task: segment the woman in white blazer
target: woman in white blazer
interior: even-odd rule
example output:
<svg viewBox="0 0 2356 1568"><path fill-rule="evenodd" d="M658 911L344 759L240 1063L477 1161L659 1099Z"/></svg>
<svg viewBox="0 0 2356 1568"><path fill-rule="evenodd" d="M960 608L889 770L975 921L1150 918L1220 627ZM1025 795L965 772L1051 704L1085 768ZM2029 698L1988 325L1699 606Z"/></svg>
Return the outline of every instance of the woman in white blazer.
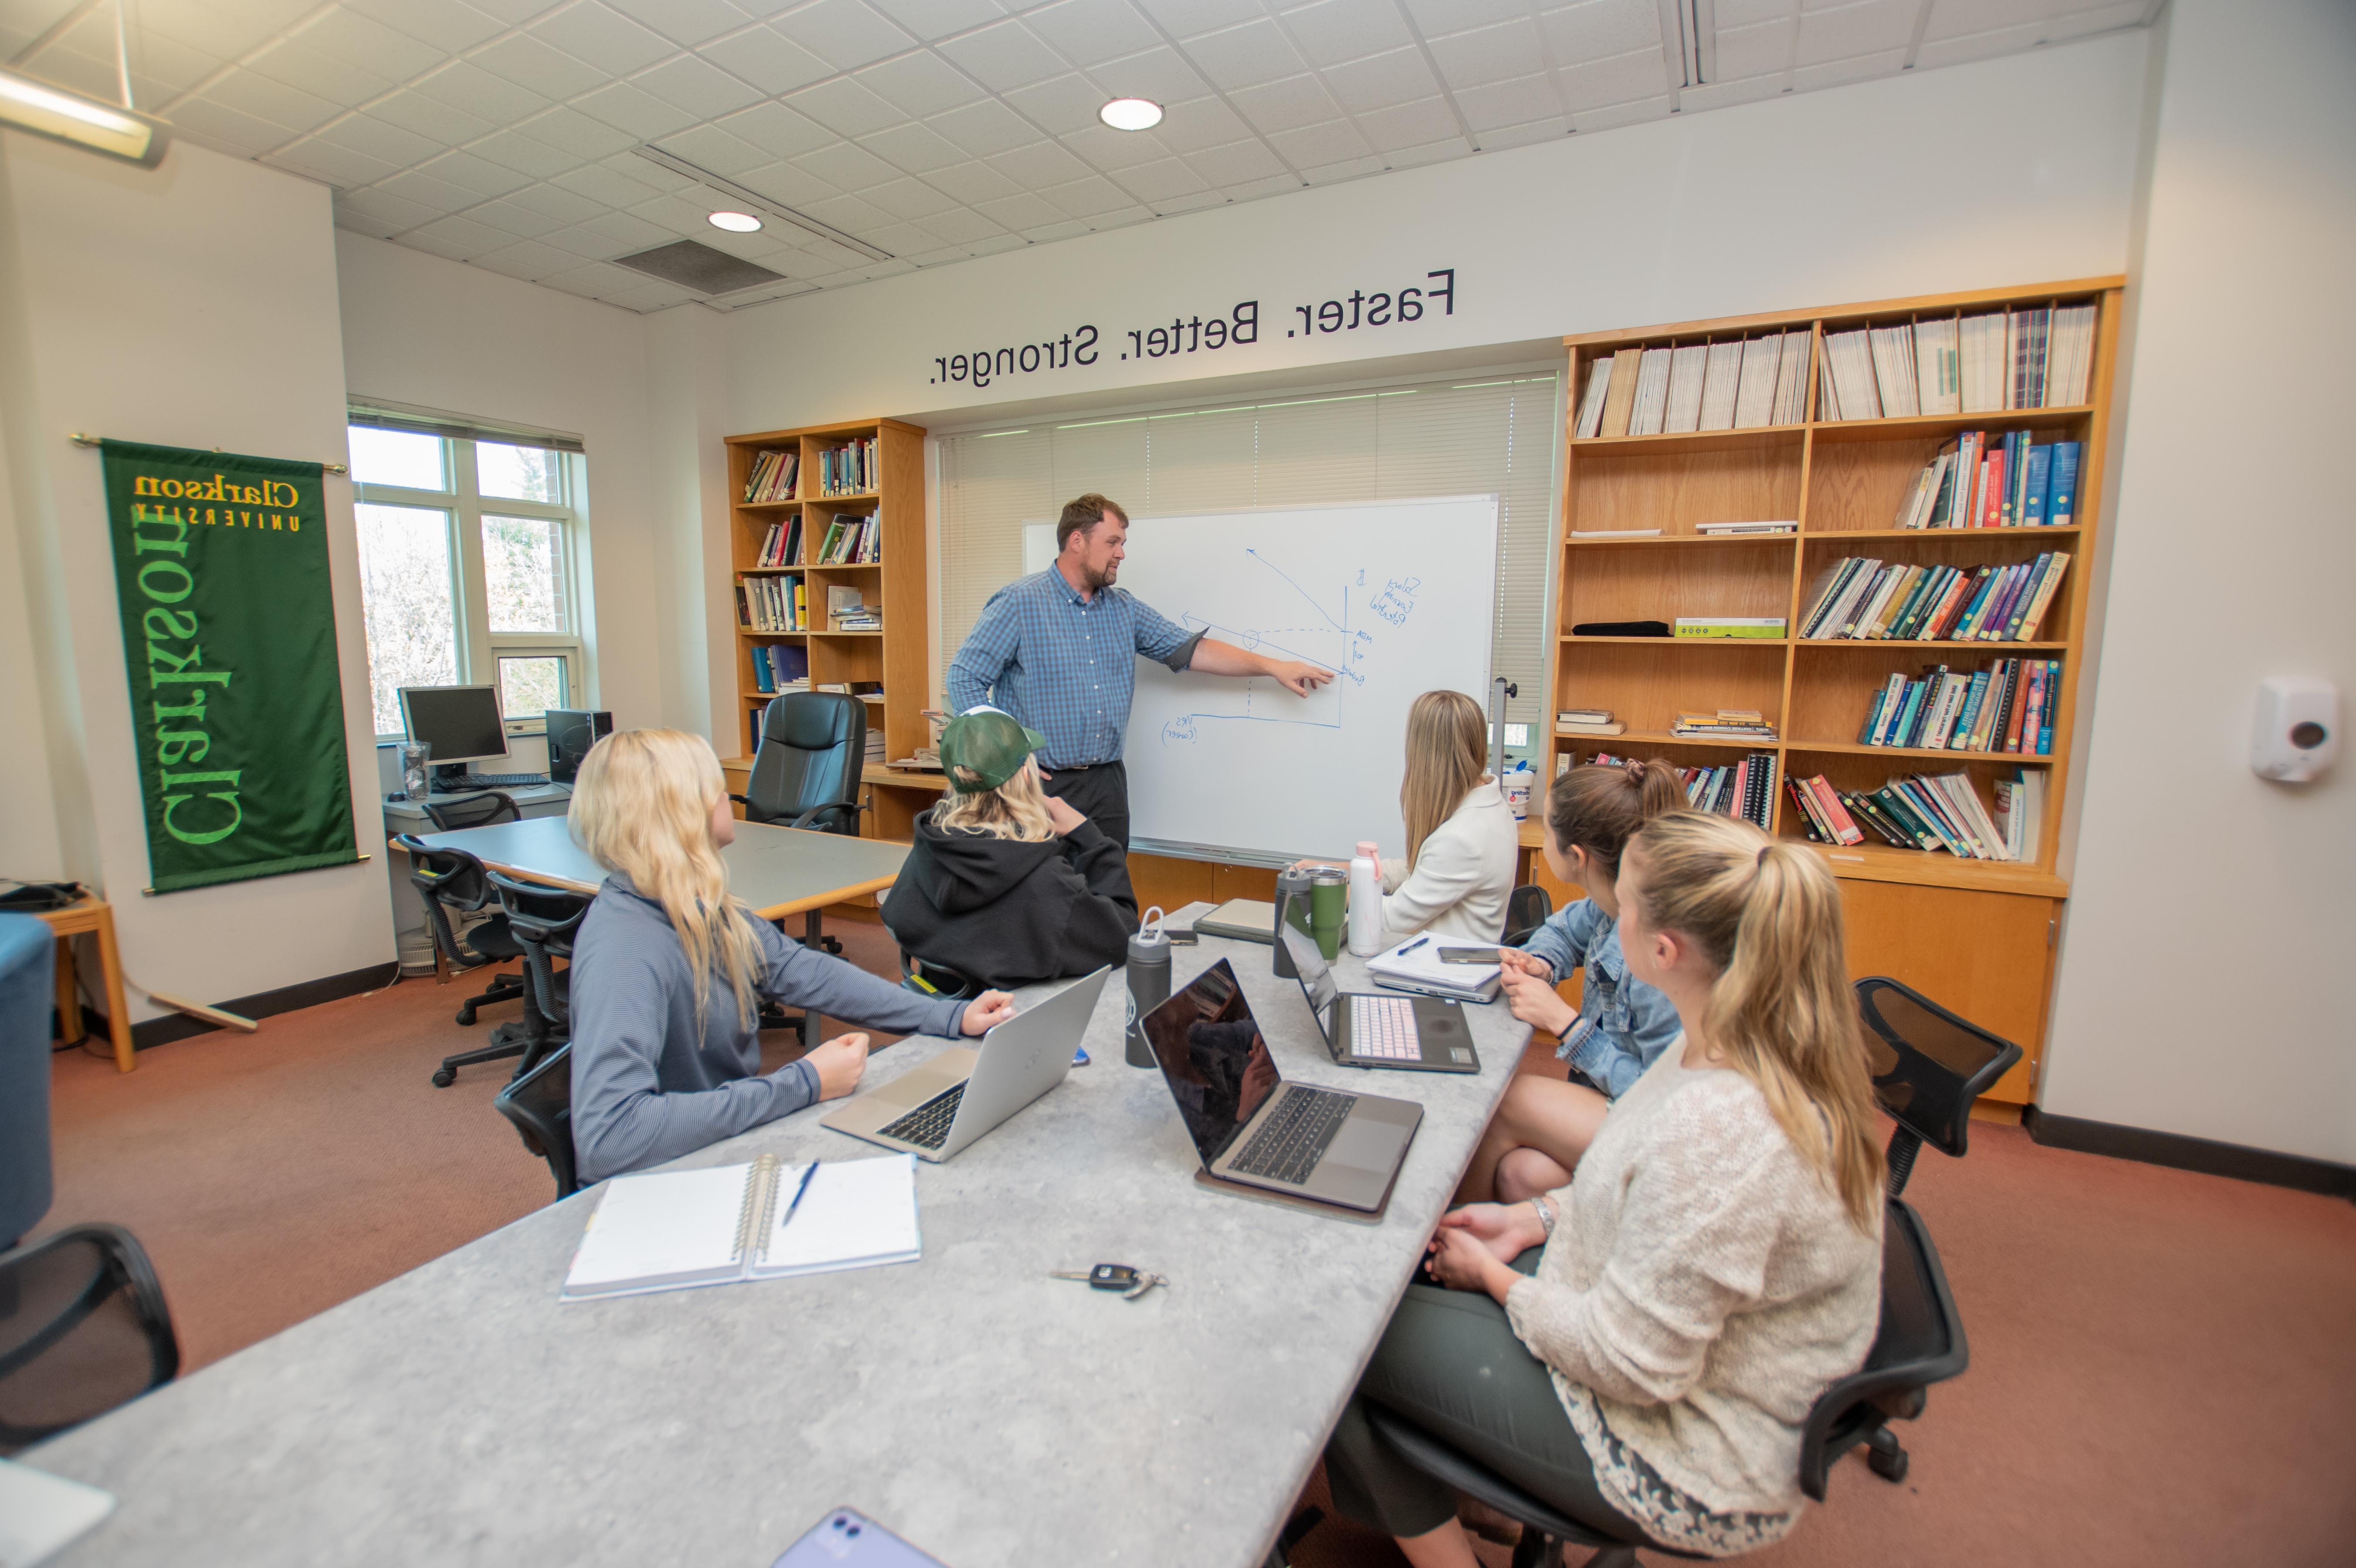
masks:
<svg viewBox="0 0 2356 1568"><path fill-rule="evenodd" d="M1518 854L1518 826L1497 782L1485 772L1486 720L1477 701L1462 692L1437 689L1419 696L1410 708L1406 728L1406 765L1399 802L1408 830L1406 858L1381 859L1386 948L1421 932L1482 945L1502 939ZM1305 859L1303 866L1330 863Z"/></svg>

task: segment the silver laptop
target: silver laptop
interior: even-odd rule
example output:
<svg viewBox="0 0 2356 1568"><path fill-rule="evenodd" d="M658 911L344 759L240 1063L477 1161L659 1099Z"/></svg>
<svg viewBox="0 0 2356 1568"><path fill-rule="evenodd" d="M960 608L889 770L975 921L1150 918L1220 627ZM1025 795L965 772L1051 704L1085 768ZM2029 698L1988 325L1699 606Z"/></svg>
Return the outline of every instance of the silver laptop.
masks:
<svg viewBox="0 0 2356 1568"><path fill-rule="evenodd" d="M1146 1016L1141 1024L1206 1170L1217 1178L1365 1211L1381 1208L1421 1117L1421 1107L1408 1102L1283 1082L1227 960L1222 959Z"/></svg>
<svg viewBox="0 0 2356 1568"><path fill-rule="evenodd" d="M820 1121L823 1126L937 1162L948 1160L1063 1082L1110 971L1107 965L987 1031L978 1048L955 1047L875 1090L852 1099Z"/></svg>
<svg viewBox="0 0 2356 1568"><path fill-rule="evenodd" d="M1471 1073L1479 1072L1480 1062L1461 1005L1430 997L1341 992L1315 941L1288 923L1279 932L1307 1001L1335 1062L1352 1066Z"/></svg>

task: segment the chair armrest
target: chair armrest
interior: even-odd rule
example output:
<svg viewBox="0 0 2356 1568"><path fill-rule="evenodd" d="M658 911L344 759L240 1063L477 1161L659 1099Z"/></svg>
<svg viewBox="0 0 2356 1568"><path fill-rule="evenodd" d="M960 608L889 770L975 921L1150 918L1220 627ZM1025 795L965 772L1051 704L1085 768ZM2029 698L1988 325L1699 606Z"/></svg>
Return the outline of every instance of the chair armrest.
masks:
<svg viewBox="0 0 2356 1568"><path fill-rule="evenodd" d="M751 804L747 796L742 794L729 793L726 797L732 801L750 807Z"/></svg>
<svg viewBox="0 0 2356 1568"><path fill-rule="evenodd" d="M871 809L867 803L832 802L815 806L805 812L787 826L798 829L807 828L814 819L832 813L850 811L855 815Z"/></svg>

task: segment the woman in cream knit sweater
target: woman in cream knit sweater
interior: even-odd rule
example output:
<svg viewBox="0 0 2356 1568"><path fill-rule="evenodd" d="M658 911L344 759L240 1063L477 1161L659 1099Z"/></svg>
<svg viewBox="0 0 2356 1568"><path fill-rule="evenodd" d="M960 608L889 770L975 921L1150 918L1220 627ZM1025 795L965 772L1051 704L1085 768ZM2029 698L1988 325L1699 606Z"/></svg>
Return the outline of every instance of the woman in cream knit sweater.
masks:
<svg viewBox="0 0 2356 1568"><path fill-rule="evenodd" d="M1631 971L1671 997L1686 1031L1614 1104L1567 1188L1522 1205L1475 1205L1445 1217L1432 1244L1434 1271L1449 1288L1411 1285L1327 1448L1336 1506L1396 1537L1417 1568L1475 1568L1450 1490L1405 1464L1367 1425L1361 1402L1379 1403L1557 1507L1618 1539L1719 1556L1748 1551L1787 1533L1801 1508L1797 1467L1804 1421L1825 1387L1860 1366L1877 1328L1883 1183L1864 1047L1845 976L1837 886L1815 856L1730 819L1681 811L1653 820L1629 843L1617 885L1622 945Z"/></svg>

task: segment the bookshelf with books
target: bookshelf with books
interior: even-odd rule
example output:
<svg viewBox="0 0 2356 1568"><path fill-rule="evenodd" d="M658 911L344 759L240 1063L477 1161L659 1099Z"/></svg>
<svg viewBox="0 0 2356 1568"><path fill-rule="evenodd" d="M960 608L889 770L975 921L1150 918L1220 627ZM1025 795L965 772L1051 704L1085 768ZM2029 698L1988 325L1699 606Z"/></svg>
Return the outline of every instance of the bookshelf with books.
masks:
<svg viewBox="0 0 2356 1568"><path fill-rule="evenodd" d="M1846 885L1853 973L1890 973L2022 1045L2029 1057L1990 1096L2015 1104L2029 1099L2043 1027L2052 931L2069 886L2055 868L2094 536L2097 527L2122 279L2104 278L1573 336L1554 702L1578 718L1553 734L1543 773L1597 757L1665 757L1726 799L1725 768L1775 772L1769 832L1814 848ZM1748 710L1769 734L1741 736L1710 720Z"/></svg>
<svg viewBox="0 0 2356 1568"><path fill-rule="evenodd" d="M896 421L874 420L727 437L739 724L729 768L748 768L762 712L781 690L844 689L867 702L871 764L910 755L931 741L926 720L926 549L921 429ZM876 785L861 831L872 837L907 838L910 821L938 792L917 785Z"/></svg>

